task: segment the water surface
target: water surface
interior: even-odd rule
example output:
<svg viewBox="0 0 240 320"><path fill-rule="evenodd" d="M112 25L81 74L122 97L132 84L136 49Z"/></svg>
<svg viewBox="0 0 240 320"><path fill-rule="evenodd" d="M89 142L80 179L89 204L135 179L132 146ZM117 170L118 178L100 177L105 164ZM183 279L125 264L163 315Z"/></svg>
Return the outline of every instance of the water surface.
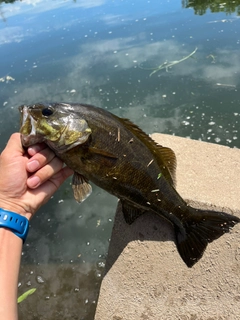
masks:
<svg viewBox="0 0 240 320"><path fill-rule="evenodd" d="M148 133L159 132L240 148L239 126L240 119L239 96L240 77L239 36L240 21L236 12L238 2L212 2L211 11L204 2L200 8L192 2L170 1L119 1L101 0L63 1L29 0L27 1L1 4L0 39L0 125L0 146L2 151L10 134L19 130L19 116L17 107L22 104L30 104L42 101L90 103L106 109L118 115L132 120ZM73 199L70 178L49 202L33 218L27 242L23 249L23 256L19 284L19 293L36 286L38 291L20 305L20 319L92 319L96 305L99 287L104 271L104 266L116 208L117 200L95 186L92 196L79 206Z"/></svg>

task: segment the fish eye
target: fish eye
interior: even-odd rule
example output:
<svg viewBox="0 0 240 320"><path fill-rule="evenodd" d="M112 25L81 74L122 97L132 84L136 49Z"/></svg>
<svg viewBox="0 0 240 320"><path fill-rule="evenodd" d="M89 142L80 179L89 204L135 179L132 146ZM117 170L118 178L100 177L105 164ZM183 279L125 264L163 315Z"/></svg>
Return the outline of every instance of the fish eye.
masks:
<svg viewBox="0 0 240 320"><path fill-rule="evenodd" d="M42 111L42 115L46 117L51 116L53 114L53 110L51 108L47 107L48 108L44 108Z"/></svg>

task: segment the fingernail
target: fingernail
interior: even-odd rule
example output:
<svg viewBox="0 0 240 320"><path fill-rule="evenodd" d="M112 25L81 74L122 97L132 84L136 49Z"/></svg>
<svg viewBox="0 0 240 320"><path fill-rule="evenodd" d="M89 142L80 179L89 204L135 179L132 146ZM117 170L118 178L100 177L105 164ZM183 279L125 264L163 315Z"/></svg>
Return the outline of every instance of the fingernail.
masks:
<svg viewBox="0 0 240 320"><path fill-rule="evenodd" d="M36 188L40 183L40 178L37 176L31 176L27 181L28 187L32 188Z"/></svg>
<svg viewBox="0 0 240 320"><path fill-rule="evenodd" d="M39 162L36 160L31 160L27 163L27 167L28 171L32 172L36 171L39 167Z"/></svg>
<svg viewBox="0 0 240 320"><path fill-rule="evenodd" d="M29 155L33 156L34 155L40 151L41 149L39 145L35 145L30 147L29 146L28 151Z"/></svg>

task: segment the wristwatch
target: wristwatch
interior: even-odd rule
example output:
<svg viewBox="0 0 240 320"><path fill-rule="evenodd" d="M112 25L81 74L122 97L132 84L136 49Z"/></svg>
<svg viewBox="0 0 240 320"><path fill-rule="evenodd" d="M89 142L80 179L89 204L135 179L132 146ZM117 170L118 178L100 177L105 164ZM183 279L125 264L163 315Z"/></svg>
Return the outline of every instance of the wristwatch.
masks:
<svg viewBox="0 0 240 320"><path fill-rule="evenodd" d="M0 227L6 228L12 231L12 232L23 240L23 244L25 241L28 233L29 227L29 222L27 218L16 213L9 211L0 208Z"/></svg>

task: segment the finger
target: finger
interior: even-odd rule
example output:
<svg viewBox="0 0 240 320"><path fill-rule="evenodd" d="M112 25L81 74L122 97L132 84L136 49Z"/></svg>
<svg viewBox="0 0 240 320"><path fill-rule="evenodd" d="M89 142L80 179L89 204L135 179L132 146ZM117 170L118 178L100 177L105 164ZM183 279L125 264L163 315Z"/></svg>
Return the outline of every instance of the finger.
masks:
<svg viewBox="0 0 240 320"><path fill-rule="evenodd" d="M33 175L27 179L27 183L28 187L34 189L38 187L39 185L43 184L46 180L50 179L53 175L57 173L62 169L63 165L63 163L59 158L55 157L50 161L50 162L40 169Z"/></svg>
<svg viewBox="0 0 240 320"><path fill-rule="evenodd" d="M38 143L40 144L33 145L28 148L28 153L31 157L35 155L37 153L46 148L46 144L44 143Z"/></svg>
<svg viewBox="0 0 240 320"><path fill-rule="evenodd" d="M36 145L34 150L41 148L40 149L41 151L37 153L32 157L31 157L27 163L27 171L30 172L34 172L45 166L46 164L50 163L55 156L54 152L49 149L45 144L45 148L43 149L41 149L44 146L42 145Z"/></svg>
<svg viewBox="0 0 240 320"><path fill-rule="evenodd" d="M35 200L36 198L37 200L37 206L41 205L47 202L60 186L67 178L73 174L73 170L67 167L63 167L60 171L53 175L50 179L46 181L36 189L32 191L32 192L36 194Z"/></svg>
<svg viewBox="0 0 240 320"><path fill-rule="evenodd" d="M74 171L68 167L63 167L60 171L55 174L47 181L43 185L43 186L48 183L50 184L51 182L52 186L53 187L48 186L52 189L49 190L50 193L54 193L66 179L74 173Z"/></svg>

